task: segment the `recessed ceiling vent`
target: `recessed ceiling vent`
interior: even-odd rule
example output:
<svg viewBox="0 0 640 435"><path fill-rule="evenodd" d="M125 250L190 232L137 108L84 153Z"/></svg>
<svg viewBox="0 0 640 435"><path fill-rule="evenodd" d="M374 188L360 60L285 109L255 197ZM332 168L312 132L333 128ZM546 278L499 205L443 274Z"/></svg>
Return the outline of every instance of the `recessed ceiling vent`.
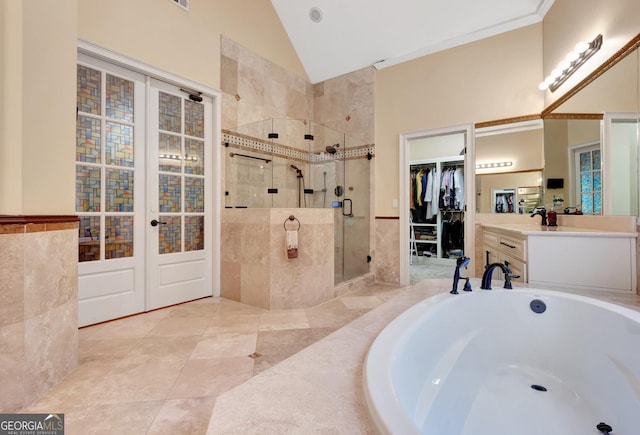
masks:
<svg viewBox="0 0 640 435"><path fill-rule="evenodd" d="M179 6L185 10L189 11L189 0L170 0L170 1L178 6Z"/></svg>
<svg viewBox="0 0 640 435"><path fill-rule="evenodd" d="M320 8L316 7L312 7L309 12L309 16L311 21L315 23L318 23L322 21L323 16L322 11Z"/></svg>

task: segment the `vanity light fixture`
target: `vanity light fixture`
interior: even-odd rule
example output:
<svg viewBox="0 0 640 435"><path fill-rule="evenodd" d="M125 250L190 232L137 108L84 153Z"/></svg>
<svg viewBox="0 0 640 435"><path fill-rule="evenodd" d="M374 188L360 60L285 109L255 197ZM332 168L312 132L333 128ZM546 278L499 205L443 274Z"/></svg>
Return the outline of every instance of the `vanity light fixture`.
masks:
<svg viewBox="0 0 640 435"><path fill-rule="evenodd" d="M476 164L476 169L486 169L503 168L510 167L514 164L513 163L512 161L507 161L503 162L498 162L484 163Z"/></svg>
<svg viewBox="0 0 640 435"><path fill-rule="evenodd" d="M545 91L548 89L553 92L561 85L581 66L602 47L603 36L600 33L592 42L579 42L574 48L558 65L538 86L540 90Z"/></svg>
<svg viewBox="0 0 640 435"><path fill-rule="evenodd" d="M161 159L179 160L192 161L194 162L198 160L198 156L193 156L185 155L184 158L180 155L176 154L160 154L157 156Z"/></svg>

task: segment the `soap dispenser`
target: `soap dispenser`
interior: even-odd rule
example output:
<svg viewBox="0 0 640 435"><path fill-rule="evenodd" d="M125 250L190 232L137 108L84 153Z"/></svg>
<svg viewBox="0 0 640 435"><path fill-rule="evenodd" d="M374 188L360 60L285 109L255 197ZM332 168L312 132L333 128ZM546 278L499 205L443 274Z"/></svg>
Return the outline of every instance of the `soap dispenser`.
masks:
<svg viewBox="0 0 640 435"><path fill-rule="evenodd" d="M556 227L557 225L557 214L555 210L551 209L547 214L547 218L548 224L546 224L550 227Z"/></svg>

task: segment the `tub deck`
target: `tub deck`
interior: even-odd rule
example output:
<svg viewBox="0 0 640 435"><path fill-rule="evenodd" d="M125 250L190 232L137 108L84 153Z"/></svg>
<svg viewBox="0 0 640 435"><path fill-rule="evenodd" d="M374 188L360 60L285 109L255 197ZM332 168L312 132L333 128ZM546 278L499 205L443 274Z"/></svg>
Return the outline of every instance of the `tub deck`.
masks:
<svg viewBox="0 0 640 435"><path fill-rule="evenodd" d="M363 397L362 376L363 363L370 345L381 330L392 320L409 307L423 299L451 289L451 279L426 280L403 289L398 295L353 322L268 370L254 377L249 381L219 396L211 416L208 434L236 433L275 434L327 433L372 434L377 433L369 419ZM591 293L586 295L640 310L640 295ZM528 385L521 388L515 379L507 382L528 400L537 391L527 391ZM596 433L590 422L599 417L591 416L588 431L582 432L569 431L564 433ZM479 280L471 279L473 289L479 289ZM494 434L506 433L498 429L487 433ZM562 433L553 429L544 434ZM489 399L481 401L489 407Z"/></svg>

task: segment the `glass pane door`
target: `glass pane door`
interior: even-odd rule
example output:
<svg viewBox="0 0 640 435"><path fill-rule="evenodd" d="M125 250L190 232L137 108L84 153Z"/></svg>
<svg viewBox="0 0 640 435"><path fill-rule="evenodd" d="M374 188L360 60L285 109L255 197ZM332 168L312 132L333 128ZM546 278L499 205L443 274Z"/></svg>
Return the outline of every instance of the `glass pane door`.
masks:
<svg viewBox="0 0 640 435"><path fill-rule="evenodd" d="M79 218L78 250L79 262L79 322L81 326L144 311L144 264L145 260L143 218L140 214L144 209L144 146L145 116L144 104L145 98L144 77L134 72L79 55L77 71L76 175L76 212Z"/></svg>
<svg viewBox="0 0 640 435"><path fill-rule="evenodd" d="M204 249L204 197L205 193L204 178L204 105L169 93L159 92L158 169L158 200L160 231L158 250L159 254L166 254L191 251Z"/></svg>
<svg viewBox="0 0 640 435"><path fill-rule="evenodd" d="M211 224L206 213L212 210L211 169L210 159L212 147L212 100L207 98L197 101L178 87L154 80L151 87L149 123L152 129L148 143L148 152L150 167L148 172L149 198L148 208L149 252L149 308L156 308L211 295L212 248L208 228Z"/></svg>

